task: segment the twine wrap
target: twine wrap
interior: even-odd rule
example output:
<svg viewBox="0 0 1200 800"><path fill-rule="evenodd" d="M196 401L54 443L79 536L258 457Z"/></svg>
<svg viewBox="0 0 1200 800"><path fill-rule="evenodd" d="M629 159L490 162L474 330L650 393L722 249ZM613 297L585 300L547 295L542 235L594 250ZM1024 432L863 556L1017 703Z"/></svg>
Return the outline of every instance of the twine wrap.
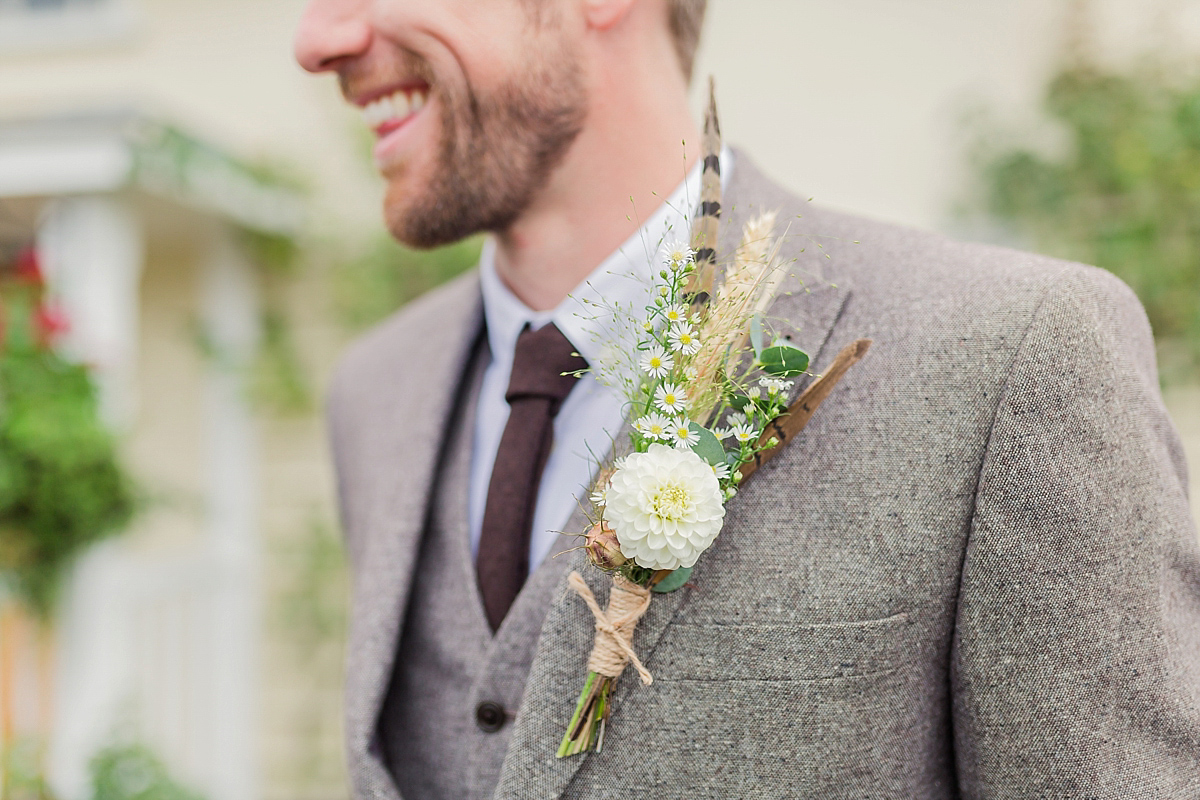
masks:
<svg viewBox="0 0 1200 800"><path fill-rule="evenodd" d="M653 679L634 651L632 645L633 634L638 622L649 608L652 594L649 589L636 585L618 574L613 575L608 608L602 611L590 588L578 572L573 571L568 578L569 585L587 604L595 619L596 637L588 662L589 671L615 679L619 677L630 662L635 667L643 684L650 685Z"/></svg>

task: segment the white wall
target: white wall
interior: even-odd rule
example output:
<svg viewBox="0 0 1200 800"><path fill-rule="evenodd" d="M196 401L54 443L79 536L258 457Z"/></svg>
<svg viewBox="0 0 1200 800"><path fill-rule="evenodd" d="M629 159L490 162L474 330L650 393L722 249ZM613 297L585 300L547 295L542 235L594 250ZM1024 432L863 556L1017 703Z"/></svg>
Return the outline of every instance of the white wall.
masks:
<svg viewBox="0 0 1200 800"><path fill-rule="evenodd" d="M1042 87L1059 57L1069 0L712 0L696 76L716 75L725 138L746 147L758 161L786 185L818 202L882 219L924 227L942 227L962 185L960 121L961 113L982 100L1012 119L1033 121ZM1126 61L1148 48L1174 44L1180 50L1200 42L1200 3L1195 0L1096 0L1093 27L1099 51L1109 60Z"/></svg>
<svg viewBox="0 0 1200 800"><path fill-rule="evenodd" d="M1062 16L1072 0L712 0L696 75L717 75L726 138L744 146L787 185L820 201L885 219L928 227L942 225L961 179L958 116L964 107L982 98L1017 117L1031 117L1041 88L1060 51ZM307 76L291 60L291 35L304 0L131 0L141 22L134 36L110 45L69 52L0 57L0 114L119 100L147 105L237 153L273 156L302 165L316 181L318 202L334 225L379 226L379 188L354 150L362 122L340 101L333 78ZM1093 0L1100 51L1121 61L1146 48L1200 43L1200 0Z"/></svg>
<svg viewBox="0 0 1200 800"><path fill-rule="evenodd" d="M317 80L302 72L291 57L291 36L304 0L129 0L138 22L132 35L81 49L6 54L0 49L0 115L87 108L116 103L149 110L182 125L188 131L242 156L261 156L300 165L315 181L317 206L326 213L316 215L331 230L346 223L378 226L377 187L354 150L352 132L358 116L339 101L333 79Z"/></svg>

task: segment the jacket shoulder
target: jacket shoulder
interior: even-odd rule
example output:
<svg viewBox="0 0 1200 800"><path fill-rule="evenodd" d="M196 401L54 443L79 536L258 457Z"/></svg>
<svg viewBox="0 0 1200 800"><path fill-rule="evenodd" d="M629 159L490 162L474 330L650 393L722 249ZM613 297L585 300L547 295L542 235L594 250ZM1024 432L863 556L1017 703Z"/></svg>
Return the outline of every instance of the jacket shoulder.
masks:
<svg viewBox="0 0 1200 800"><path fill-rule="evenodd" d="M448 328L475 325L481 314L478 273L471 270L445 284L422 295L355 339L346 349L338 361L330 383L330 402L343 395L353 394L359 386L375 384L382 374L405 373L411 364L432 351L443 348Z"/></svg>
<svg viewBox="0 0 1200 800"><path fill-rule="evenodd" d="M833 210L812 203L773 182L744 153L738 152L730 192L735 213L744 219L769 210L777 213L781 230L786 226L784 253L796 262L798 275L805 283L845 285L854 292L856 303L899 313L923 308L927 313L946 305L949 319L998 315L1029 324L1045 303L1065 305L1099 302L1119 310L1121 316L1145 327L1144 312L1134 293L1116 275L1096 267L993 244L959 241L939 233L916 229Z"/></svg>

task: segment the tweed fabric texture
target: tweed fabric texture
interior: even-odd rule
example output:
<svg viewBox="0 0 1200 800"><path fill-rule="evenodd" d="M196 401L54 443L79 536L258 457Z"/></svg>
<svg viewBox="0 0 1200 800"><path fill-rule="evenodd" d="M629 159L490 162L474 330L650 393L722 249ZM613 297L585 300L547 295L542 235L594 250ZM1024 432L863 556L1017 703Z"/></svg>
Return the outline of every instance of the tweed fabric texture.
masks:
<svg viewBox="0 0 1200 800"><path fill-rule="evenodd" d="M404 798L470 798L470 785L479 752L490 747L503 749L512 727L488 734L476 726L472 690L485 668L486 656L492 636L476 586L466 533L466 484L471 453L469 426L452 426L448 432L446 453L436 481L429 522L421 543L399 649L379 723L379 737L387 765ZM478 380L468 382L456 416L469 416L473 412Z"/></svg>
<svg viewBox="0 0 1200 800"><path fill-rule="evenodd" d="M800 435L729 503L726 526L683 590L656 598L633 641L656 680L649 687L623 676L602 753L560 760L553 756L580 685L594 630L589 612L561 580L552 595L495 795L499 798L775 798L1194 798L1200 796L1200 554L1186 499L1186 466L1159 396L1148 324L1133 294L1108 273L1043 257L949 240L813 208L772 185L739 153L725 198L724 249L751 214L774 210L791 224L786 250L797 274L768 314L822 371L840 347L862 336L875 340L870 354L848 374ZM415 396L428 387L430 354L402 352L428 330L446 330L441 357L454 355L457 318L469 327L476 289L468 277L418 302L350 352L333 386L331 413L350 553L388 553L377 540L420 527L371 510L416 507L428 489L420 475L407 476L390 504L372 492L370 473L391 469L388 447L366 442L388 436L389 414L363 413L382 392L410 418L439 422L435 404ZM347 705L351 769L358 796L396 798L395 788L379 783L368 743L379 663L392 657L377 634L394 633L397 607L369 595L379 584L403 593L411 563L394 555L387 565L359 557ZM602 603L607 593L603 576L583 571ZM422 440L411 445L422 454L435 446Z"/></svg>
<svg viewBox="0 0 1200 800"><path fill-rule="evenodd" d="M566 537L531 574L498 632L491 632L475 574L467 532L466 497L471 455L471 425L448 425L445 450L437 473L426 530L421 539L399 647L378 723L378 745L393 781L405 800L486 800L493 795L513 728L511 721L520 704L539 629L567 563L560 555L575 542ZM481 336L474 364L457 400L454 419L471 419L478 397L487 342ZM509 718L498 731L482 731L476 723L476 708L486 701L507 710Z"/></svg>

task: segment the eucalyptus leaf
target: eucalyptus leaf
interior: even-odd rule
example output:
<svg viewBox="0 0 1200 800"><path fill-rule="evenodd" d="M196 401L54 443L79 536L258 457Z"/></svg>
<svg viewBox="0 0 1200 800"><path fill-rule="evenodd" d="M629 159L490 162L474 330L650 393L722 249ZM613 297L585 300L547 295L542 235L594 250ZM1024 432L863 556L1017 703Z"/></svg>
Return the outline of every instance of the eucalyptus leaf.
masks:
<svg viewBox="0 0 1200 800"><path fill-rule="evenodd" d="M766 373L777 377L786 378L801 375L809 368L809 356L803 351L793 346L778 344L764 350L759 358L758 363Z"/></svg>
<svg viewBox="0 0 1200 800"><path fill-rule="evenodd" d="M725 451L719 439L709 430L692 421L689 426L699 437L699 441L692 446L691 450L711 465L725 464Z"/></svg>
<svg viewBox="0 0 1200 800"><path fill-rule="evenodd" d="M673 592L683 587L691 576L694 568L681 568L673 571L652 588L652 592L664 594Z"/></svg>

